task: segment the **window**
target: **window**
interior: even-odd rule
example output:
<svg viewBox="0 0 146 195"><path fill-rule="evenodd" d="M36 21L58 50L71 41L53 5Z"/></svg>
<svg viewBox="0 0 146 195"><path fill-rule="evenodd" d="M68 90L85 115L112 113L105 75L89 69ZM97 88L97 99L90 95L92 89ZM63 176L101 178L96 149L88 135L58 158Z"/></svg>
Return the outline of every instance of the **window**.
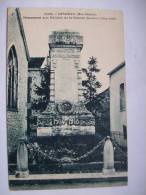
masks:
<svg viewBox="0 0 146 195"><path fill-rule="evenodd" d="M14 46L13 45L10 49L8 56L8 60L7 73L7 106L8 108L17 109L18 90L18 64L16 51Z"/></svg>
<svg viewBox="0 0 146 195"><path fill-rule="evenodd" d="M123 126L123 135L125 140L127 140L127 128L124 124Z"/></svg>
<svg viewBox="0 0 146 195"><path fill-rule="evenodd" d="M125 109L125 92L124 83L121 83L120 86L120 111L124 111Z"/></svg>

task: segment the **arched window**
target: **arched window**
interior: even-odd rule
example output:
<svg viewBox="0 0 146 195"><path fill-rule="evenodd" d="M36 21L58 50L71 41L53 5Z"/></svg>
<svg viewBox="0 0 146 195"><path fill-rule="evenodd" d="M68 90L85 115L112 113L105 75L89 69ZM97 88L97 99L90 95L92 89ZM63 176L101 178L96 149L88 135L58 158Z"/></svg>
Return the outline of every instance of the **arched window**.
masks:
<svg viewBox="0 0 146 195"><path fill-rule="evenodd" d="M16 51L14 46L13 45L10 49L8 56L8 60L7 63L8 61L7 74L7 106L8 108L17 109L18 90L18 63Z"/></svg>

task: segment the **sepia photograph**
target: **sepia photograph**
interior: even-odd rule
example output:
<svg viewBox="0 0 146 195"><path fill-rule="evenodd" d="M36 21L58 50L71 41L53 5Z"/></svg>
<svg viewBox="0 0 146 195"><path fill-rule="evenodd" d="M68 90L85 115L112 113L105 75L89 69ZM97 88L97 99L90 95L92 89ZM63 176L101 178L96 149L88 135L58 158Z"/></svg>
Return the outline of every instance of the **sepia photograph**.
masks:
<svg viewBox="0 0 146 195"><path fill-rule="evenodd" d="M128 154L127 129L126 74L126 63L124 55L124 42L123 15L122 11L92 9L62 8L7 8L7 54L6 58L7 80L7 142L8 164L8 177L10 190L32 190L77 188L119 186L126 186L128 182Z"/></svg>

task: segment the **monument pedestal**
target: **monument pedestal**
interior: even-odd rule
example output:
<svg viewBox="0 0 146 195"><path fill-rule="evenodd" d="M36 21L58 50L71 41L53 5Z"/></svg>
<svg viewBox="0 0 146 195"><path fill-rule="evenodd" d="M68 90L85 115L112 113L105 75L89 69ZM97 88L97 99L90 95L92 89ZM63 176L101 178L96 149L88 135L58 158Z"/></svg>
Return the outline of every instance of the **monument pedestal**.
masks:
<svg viewBox="0 0 146 195"><path fill-rule="evenodd" d="M95 133L95 119L93 115L88 111L87 110L84 105L83 102L79 102L76 104L72 104L68 101L65 101L57 104L53 103L49 103L49 104L46 110L38 117L37 124L38 128L37 129L37 136L52 136L61 135L65 136L78 135L94 135Z"/></svg>

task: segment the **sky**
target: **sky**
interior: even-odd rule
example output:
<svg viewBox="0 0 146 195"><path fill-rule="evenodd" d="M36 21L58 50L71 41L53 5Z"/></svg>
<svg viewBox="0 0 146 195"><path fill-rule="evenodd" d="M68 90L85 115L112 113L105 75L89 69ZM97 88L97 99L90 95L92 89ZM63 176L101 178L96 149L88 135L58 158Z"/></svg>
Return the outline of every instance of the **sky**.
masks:
<svg viewBox="0 0 146 195"><path fill-rule="evenodd" d="M58 9L34 8L21 8L20 10L27 42L29 51L31 57L45 57L48 55L49 49L48 45L49 37L52 31L62 30L66 29L70 31L75 31L80 33L83 37L83 48L81 52L81 67L87 67L88 58L92 56L97 57L98 65L101 71L97 75L98 80L102 83L102 87L100 90L100 92L104 90L109 87L109 77L107 73L124 61L124 47L123 22L122 13L119 11L104 10L94 9Z"/></svg>

